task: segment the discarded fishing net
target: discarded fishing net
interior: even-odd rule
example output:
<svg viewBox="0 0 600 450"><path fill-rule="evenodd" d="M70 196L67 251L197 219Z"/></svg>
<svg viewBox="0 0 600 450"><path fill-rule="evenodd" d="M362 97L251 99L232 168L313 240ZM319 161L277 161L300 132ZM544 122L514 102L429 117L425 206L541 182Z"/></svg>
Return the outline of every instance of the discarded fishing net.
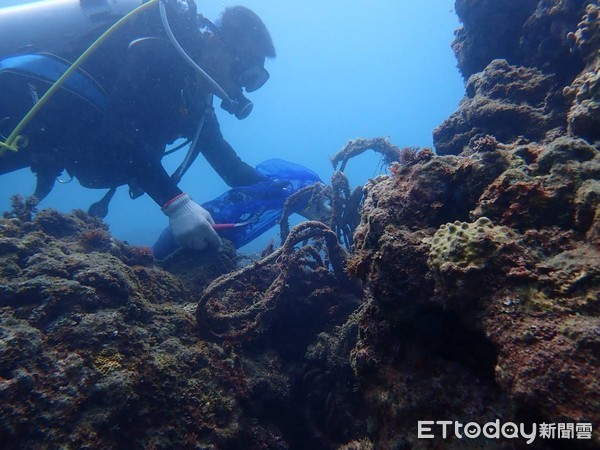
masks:
<svg viewBox="0 0 600 450"><path fill-rule="evenodd" d="M373 151L380 154L382 158L382 162L385 166L389 166L394 163L398 163L402 165L410 165L420 161L425 161L430 159L434 154L431 149L411 146L400 148L391 143L388 138L379 137L370 139L360 138L354 139L347 142L342 149L337 152L334 156L330 158L334 171L339 166L339 171L343 172L349 160L369 150Z"/></svg>
<svg viewBox="0 0 600 450"><path fill-rule="evenodd" d="M330 186L327 186L320 182L313 184L303 187L295 192L286 200L280 221L279 220L281 241L284 242L287 238L290 232L289 221L289 217L296 212L303 209L310 209L315 210L326 201L332 203L332 190ZM331 216L330 214L328 218L325 213L322 222L328 222ZM305 205L300 208L299 205Z"/></svg>
<svg viewBox="0 0 600 450"><path fill-rule="evenodd" d="M392 165L389 170L394 173L394 165L406 166L431 159L433 151L427 148L411 147L400 148L391 143L388 138L379 137L370 139L359 138L348 141L330 160L335 171L332 177L330 191L332 215L329 223L331 228L335 231L339 241L343 243L347 249L352 250L353 244L353 234L360 221L360 211L363 199L363 186L358 186L351 191L348 180L344 171L349 160L370 150L381 155L381 163L386 167Z"/></svg>
<svg viewBox="0 0 600 450"><path fill-rule="evenodd" d="M340 166L339 171L343 172L347 163L350 159L359 155L370 149L377 153L381 154L386 165L389 165L394 162L401 161L403 150L394 145L386 138L374 138L372 139L359 138L348 141L343 148L330 158L334 169L337 170L338 163Z"/></svg>
<svg viewBox="0 0 600 450"><path fill-rule="evenodd" d="M233 273L222 276L211 283L204 292L197 308L197 320L202 334L209 339L241 342L254 340L259 337L268 335L277 340L283 337L297 339L291 333L311 334L310 329L322 329L325 322L335 322L335 318L356 306L356 296L350 294L354 285L348 279L344 269L346 252L339 243L334 232L321 222L309 221L300 224L293 229L281 247L265 258Z"/></svg>
<svg viewBox="0 0 600 450"><path fill-rule="evenodd" d="M335 171L331 179L331 186L327 186L319 182L302 188L291 195L286 201L280 221L280 234L282 241L286 239L289 233L289 216L298 210L298 204L305 205L304 210L316 210L325 203L329 203L329 213L322 216L322 221L327 223L335 233L339 242L343 244L347 250L351 250L353 233L360 220L360 210L363 194L361 185L351 191L347 177L340 171Z"/></svg>

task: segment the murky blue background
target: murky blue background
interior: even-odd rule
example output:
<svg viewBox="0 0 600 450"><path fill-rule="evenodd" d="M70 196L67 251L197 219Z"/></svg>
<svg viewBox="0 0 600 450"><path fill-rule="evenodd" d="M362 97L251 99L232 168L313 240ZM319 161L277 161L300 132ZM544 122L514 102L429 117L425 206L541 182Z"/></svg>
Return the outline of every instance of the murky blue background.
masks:
<svg viewBox="0 0 600 450"><path fill-rule="evenodd" d="M263 19L271 33L278 57L266 63L272 77L262 89L247 96L254 102L254 110L247 119L240 121L219 110L223 134L244 160L253 165L272 157L282 158L308 166L328 182L332 173L329 157L341 149L350 138L387 136L397 146L432 146L431 131L455 110L464 90L450 45L458 22L453 10L453 0L422 2L403 0L321 0L289 1L257 0L221 1L197 0L198 10L211 19L215 19L224 7L240 4L252 9ZM106 219L114 236L139 245L151 245L167 223L167 219L147 195L131 201L125 186L118 190ZM200 156L179 185L199 203L212 199L228 188ZM74 208L87 209L91 203L101 198L105 191L84 189L74 180L66 185L58 184L40 206L69 211ZM35 184L34 176L28 169L0 177L0 211L9 209L9 197L16 193L31 194ZM362 184L382 171L378 156L371 153L361 156L349 163L347 171L352 185ZM273 229L268 235L246 246L243 250L251 252L260 250L279 230ZM186 153L184 149L164 160L168 171L174 170ZM24 2L2 0L2 6Z"/></svg>

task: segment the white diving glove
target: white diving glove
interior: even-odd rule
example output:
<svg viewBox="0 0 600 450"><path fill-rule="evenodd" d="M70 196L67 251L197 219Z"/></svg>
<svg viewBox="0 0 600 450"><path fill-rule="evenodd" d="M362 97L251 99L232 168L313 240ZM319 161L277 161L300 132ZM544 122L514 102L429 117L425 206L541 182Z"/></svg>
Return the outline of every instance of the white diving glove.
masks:
<svg viewBox="0 0 600 450"><path fill-rule="evenodd" d="M165 204L162 208L163 213L169 217L169 225L174 238L180 246L200 250L204 249L209 246L217 248L221 246L221 239L213 228L214 221L208 211L193 201L188 194L183 193L177 196Z"/></svg>

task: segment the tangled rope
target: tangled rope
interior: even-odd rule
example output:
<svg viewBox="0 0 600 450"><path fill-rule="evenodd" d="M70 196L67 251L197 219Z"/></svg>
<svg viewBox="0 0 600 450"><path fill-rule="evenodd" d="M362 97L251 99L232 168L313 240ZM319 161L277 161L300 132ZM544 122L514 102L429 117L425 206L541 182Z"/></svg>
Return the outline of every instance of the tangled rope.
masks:
<svg viewBox="0 0 600 450"><path fill-rule="evenodd" d="M374 138L372 139L359 138L348 141L343 148L330 158L335 171L340 163L339 171L343 172L347 163L350 159L363 153L370 149L382 155L384 159L384 163L388 165L401 159L402 150L393 144L386 138Z"/></svg>
<svg viewBox="0 0 600 450"><path fill-rule="evenodd" d="M319 182L313 184L300 189L292 195L286 200L280 221L280 231L281 241L285 242L290 231L289 224L289 217L295 212L299 210L298 205L301 204L307 204L306 209L316 209L312 206L315 204L323 204L323 198L328 199L331 203L332 199L332 192L331 187L325 185Z"/></svg>
<svg viewBox="0 0 600 450"><path fill-rule="evenodd" d="M196 314L201 333L212 339L231 341L249 341L259 336L269 329L273 318L285 308L291 306L297 298L310 302L317 301L322 297L329 297L335 289L343 289L344 284L351 285L344 270L346 253L339 243L334 232L321 222L310 221L299 224L292 230L282 246L273 253L259 261L230 274L224 275L212 282L204 292L199 302Z"/></svg>
<svg viewBox="0 0 600 450"><path fill-rule="evenodd" d="M353 234L360 221L360 210L363 197L363 187L359 186L351 191L348 179L342 171L335 171L331 180L332 202L332 212L329 225L334 230L339 241L349 250L352 248L353 240Z"/></svg>
<svg viewBox="0 0 600 450"><path fill-rule="evenodd" d="M323 204L323 198L327 199L331 207L331 211L328 219L322 218L335 233L339 242L343 244L347 250L351 250L353 241L352 236L354 231L360 220L360 208L363 194L361 185L351 191L347 177L340 171L335 171L331 179L331 186L326 186L321 183L317 183L300 189L289 197L285 204L280 223L280 235L283 242L289 234L289 218L292 213L298 210L297 204L307 204L307 209L314 209L314 205Z"/></svg>

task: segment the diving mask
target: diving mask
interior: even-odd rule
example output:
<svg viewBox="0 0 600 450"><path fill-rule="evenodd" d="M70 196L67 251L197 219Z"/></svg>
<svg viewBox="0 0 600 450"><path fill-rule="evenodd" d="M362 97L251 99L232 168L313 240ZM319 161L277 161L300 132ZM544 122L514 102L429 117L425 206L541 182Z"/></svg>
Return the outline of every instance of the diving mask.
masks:
<svg viewBox="0 0 600 450"><path fill-rule="evenodd" d="M235 95L224 98L220 107L234 115L241 120L247 117L252 110L253 106L252 102L242 94L242 88L247 92L252 92L263 86L269 78L269 72L261 65L254 65L241 72L237 79L237 83L239 91Z"/></svg>
<svg viewBox="0 0 600 450"><path fill-rule="evenodd" d="M270 76L268 71L264 67L260 66L254 66L249 68L242 72L238 78L238 82L240 86L244 88L246 92L253 92L257 90L264 85Z"/></svg>

